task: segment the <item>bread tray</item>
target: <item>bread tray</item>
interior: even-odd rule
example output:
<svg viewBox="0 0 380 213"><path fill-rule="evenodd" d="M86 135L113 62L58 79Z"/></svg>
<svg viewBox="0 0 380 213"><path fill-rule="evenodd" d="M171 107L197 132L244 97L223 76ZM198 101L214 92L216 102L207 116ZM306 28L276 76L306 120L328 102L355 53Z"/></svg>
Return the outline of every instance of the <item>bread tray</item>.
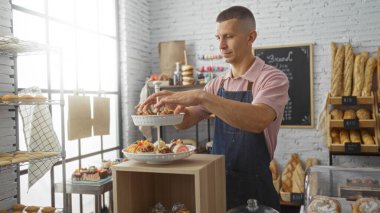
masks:
<svg viewBox="0 0 380 213"><path fill-rule="evenodd" d="M123 152L125 156L128 160L132 160L144 162L150 164L167 164L177 160L183 159L188 157L193 154L195 150L195 146L189 145L185 145L188 147L189 151L186 152L174 153L160 154L162 153L129 153L123 150Z"/></svg>
<svg viewBox="0 0 380 213"><path fill-rule="evenodd" d="M132 117L133 121L136 126L164 126L180 124L182 121L184 116L184 112L179 114L157 115L132 115Z"/></svg>

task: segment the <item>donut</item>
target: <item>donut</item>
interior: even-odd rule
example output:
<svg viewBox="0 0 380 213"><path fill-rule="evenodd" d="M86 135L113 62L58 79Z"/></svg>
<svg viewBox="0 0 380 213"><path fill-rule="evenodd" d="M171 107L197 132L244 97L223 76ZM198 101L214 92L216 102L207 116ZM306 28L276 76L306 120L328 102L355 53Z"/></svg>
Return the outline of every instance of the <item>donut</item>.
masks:
<svg viewBox="0 0 380 213"><path fill-rule="evenodd" d="M191 71L192 73L193 69L193 66L189 65L183 65L182 67L182 71Z"/></svg>
<svg viewBox="0 0 380 213"><path fill-rule="evenodd" d="M182 76L193 76L193 71L183 71L182 74Z"/></svg>

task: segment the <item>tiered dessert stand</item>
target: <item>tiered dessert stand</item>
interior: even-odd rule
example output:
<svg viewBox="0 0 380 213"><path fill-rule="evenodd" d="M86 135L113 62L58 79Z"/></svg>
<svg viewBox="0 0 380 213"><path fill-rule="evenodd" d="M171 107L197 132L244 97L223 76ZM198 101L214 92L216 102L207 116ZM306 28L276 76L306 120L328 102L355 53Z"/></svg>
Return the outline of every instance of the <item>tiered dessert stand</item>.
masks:
<svg viewBox="0 0 380 213"><path fill-rule="evenodd" d="M123 150L124 155L131 160L141 161L150 164L166 164L176 160L185 159L195 152L195 147L191 145L186 145L190 151L185 152L175 153L129 153ZM159 142L161 137L160 134L160 126L166 126L180 124L184 117L184 112L179 114L151 115L132 115L133 122L137 126L155 126L157 129L157 136L158 146L163 145ZM155 88L155 92L160 92L160 87L161 81L155 81L154 84ZM157 102L160 100L157 98Z"/></svg>

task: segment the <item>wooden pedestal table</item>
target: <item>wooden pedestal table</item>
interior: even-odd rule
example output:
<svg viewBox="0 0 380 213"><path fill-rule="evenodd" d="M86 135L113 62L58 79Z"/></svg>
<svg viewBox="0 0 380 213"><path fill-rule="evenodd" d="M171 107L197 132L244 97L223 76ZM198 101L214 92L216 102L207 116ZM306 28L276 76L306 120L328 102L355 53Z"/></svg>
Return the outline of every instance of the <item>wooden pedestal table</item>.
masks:
<svg viewBox="0 0 380 213"><path fill-rule="evenodd" d="M101 203L101 196L105 194L103 193L109 192L109 212L112 212L113 206L112 179L110 178L107 180L102 182L86 183L83 184L79 183L72 183L71 181L67 181L66 184L66 194L68 203L67 212L67 213L71 213L72 211L72 198L71 194L90 194L95 195L95 213L102 213L101 208L102 210ZM63 187L62 183L55 183L55 192L62 192Z"/></svg>
<svg viewBox="0 0 380 213"><path fill-rule="evenodd" d="M189 209L191 213L217 213L226 212L225 167L224 156L220 155L194 154L187 158L172 162L169 164L148 164L132 160L112 166L114 202L114 212L119 213L126 213L149 212L156 203L160 202L167 210L171 210L173 204L177 202L182 203Z"/></svg>

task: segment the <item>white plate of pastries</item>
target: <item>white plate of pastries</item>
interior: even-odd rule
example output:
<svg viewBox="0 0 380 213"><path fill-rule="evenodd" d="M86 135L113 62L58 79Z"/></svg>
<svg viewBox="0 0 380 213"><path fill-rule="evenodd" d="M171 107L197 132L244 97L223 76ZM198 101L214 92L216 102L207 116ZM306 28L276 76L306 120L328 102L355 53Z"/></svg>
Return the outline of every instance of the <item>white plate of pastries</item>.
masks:
<svg viewBox="0 0 380 213"><path fill-rule="evenodd" d="M123 152L126 158L130 160L134 160L144 162L150 164L165 164L170 163L174 161L186 158L193 154L195 150L195 146L189 145L185 145L181 139L172 139L171 143L167 144L163 141L158 142L154 143L154 144L147 140L141 140L124 148L122 152Z"/></svg>

